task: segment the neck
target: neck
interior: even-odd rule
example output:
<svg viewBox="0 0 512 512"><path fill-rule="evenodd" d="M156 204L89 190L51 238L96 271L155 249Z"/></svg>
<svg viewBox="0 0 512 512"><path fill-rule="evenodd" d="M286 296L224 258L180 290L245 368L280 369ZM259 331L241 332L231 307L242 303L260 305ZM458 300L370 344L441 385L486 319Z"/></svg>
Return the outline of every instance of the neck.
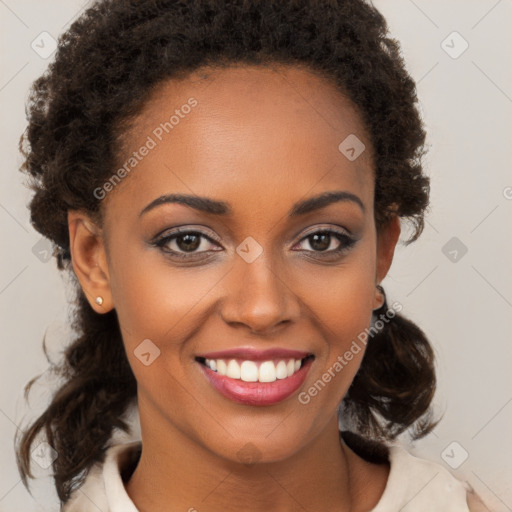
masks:
<svg viewBox="0 0 512 512"><path fill-rule="evenodd" d="M197 511L222 511L236 509L252 512L284 512L300 510L335 510L343 512L359 509L352 501L360 501L363 494L367 505L374 505L383 491L387 472L381 485L372 492L361 492L368 484L368 473L363 470L368 464L358 457L340 440L337 418L333 417L321 433L310 443L286 459L273 462L247 464L222 458L188 437L168 422L156 423L152 415L150 429L141 412L141 429L143 444L140 460L132 476L125 486L128 494L140 512L156 512L172 510Z"/></svg>

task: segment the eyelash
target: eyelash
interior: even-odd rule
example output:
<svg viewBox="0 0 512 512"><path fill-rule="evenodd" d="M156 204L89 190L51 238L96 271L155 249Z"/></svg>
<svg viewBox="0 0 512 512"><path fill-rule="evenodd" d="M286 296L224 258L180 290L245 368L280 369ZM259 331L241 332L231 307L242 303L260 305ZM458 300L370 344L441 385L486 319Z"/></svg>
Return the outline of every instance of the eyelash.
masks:
<svg viewBox="0 0 512 512"><path fill-rule="evenodd" d="M174 258L185 260L193 260L195 255L206 253L211 251L192 252L185 253L167 249L164 247L171 242L181 236L189 234L195 234L213 243L219 243L200 231L188 229L179 229L179 228L166 235L160 237L155 240L152 245L161 249L166 254ZM309 233L300 240L299 244L313 236L319 234L333 235L340 242L340 246L336 249L332 250L319 251L311 250L306 250L307 253L314 253L322 258L337 256L349 251L354 246L357 241L345 232L336 230L332 228L324 228ZM216 253L221 251L212 251Z"/></svg>

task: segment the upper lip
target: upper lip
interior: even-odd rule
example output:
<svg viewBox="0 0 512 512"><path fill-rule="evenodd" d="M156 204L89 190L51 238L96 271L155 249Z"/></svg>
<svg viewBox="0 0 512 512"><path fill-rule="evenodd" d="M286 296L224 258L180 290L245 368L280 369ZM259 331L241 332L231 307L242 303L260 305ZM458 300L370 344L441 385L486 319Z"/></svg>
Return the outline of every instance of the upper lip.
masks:
<svg viewBox="0 0 512 512"><path fill-rule="evenodd" d="M258 361L264 361L276 359L302 359L312 354L309 352L279 348L274 348L263 350L259 350L252 348L235 348L226 350L199 354L196 357L207 359L238 359Z"/></svg>

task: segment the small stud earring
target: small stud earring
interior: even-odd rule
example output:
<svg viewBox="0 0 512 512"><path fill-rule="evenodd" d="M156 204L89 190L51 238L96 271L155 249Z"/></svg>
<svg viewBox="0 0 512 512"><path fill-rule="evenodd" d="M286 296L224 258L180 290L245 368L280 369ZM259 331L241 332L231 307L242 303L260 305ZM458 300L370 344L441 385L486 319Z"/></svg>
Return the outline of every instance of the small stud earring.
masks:
<svg viewBox="0 0 512 512"><path fill-rule="evenodd" d="M101 306L103 303L103 298L100 296L99 296L95 298L95 302L96 304Z"/></svg>

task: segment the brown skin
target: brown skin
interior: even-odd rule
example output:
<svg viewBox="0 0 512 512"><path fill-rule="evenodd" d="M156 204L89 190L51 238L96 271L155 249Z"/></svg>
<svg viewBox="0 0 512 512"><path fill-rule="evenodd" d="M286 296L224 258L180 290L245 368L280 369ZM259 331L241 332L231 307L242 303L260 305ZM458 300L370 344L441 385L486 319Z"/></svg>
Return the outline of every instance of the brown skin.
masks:
<svg viewBox="0 0 512 512"><path fill-rule="evenodd" d="M325 79L298 68L241 66L214 71L205 79L199 72L181 81L166 82L154 92L126 138L125 153L119 165L145 142L149 134L192 96L199 102L103 201L104 223L100 227L85 212L69 211L69 229L74 270L93 308L99 313L117 310L127 355L138 384L138 399L143 445L141 460L125 488L139 510L154 512L195 508L200 512L229 510L266 511L318 510L359 511L371 509L382 495L390 467L365 462L339 440L336 410L360 366L363 350L307 405L300 404L296 394L276 405L264 407L237 404L220 395L206 380L195 358L196 354L238 347L299 349L316 355L301 391L307 390L343 355L360 332L369 326L372 310L381 306L383 298L376 288L389 269L400 230L399 219L395 217L377 234L373 211L374 179L371 145L360 118L351 103ZM187 265L150 244L155 235L180 225L217 238L214 243L203 237ZM224 218L177 204L163 204L139 217L141 210L157 197L171 193L195 194L229 202L234 213ZM352 201L339 202L295 218L287 218L293 204L321 192L345 190L361 198L365 211ZM349 231L358 242L339 255L323 257L309 234L331 228ZM337 147L352 132L367 145L362 155L351 163ZM161 355L149 366L142 365L133 352L148 337L161 349ZM234 251L250 235L264 250L254 262L248 263ZM259 460L251 466L241 463L238 452L250 442ZM187 243L174 238L167 247L187 255ZM328 251L336 249L341 243L332 235ZM101 307L93 301L98 295L104 298Z"/></svg>

